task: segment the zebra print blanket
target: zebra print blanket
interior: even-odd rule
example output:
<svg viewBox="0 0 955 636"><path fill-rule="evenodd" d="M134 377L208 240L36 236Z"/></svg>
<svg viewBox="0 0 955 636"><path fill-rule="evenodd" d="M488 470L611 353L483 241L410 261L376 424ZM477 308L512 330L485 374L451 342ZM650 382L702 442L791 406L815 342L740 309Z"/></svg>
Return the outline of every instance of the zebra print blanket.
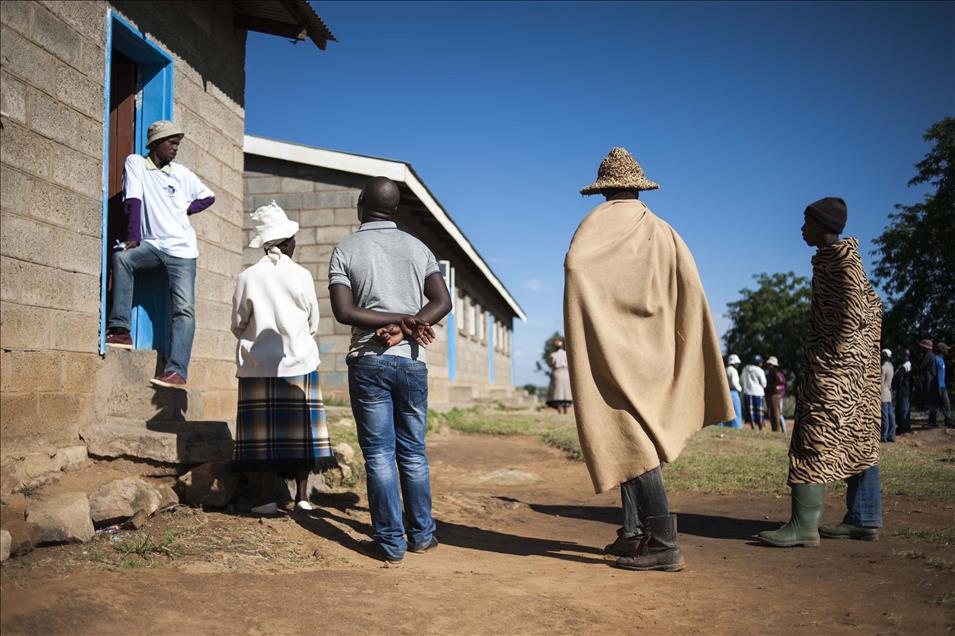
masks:
<svg viewBox="0 0 955 636"><path fill-rule="evenodd" d="M881 420L880 349L882 303L865 275L855 238L846 238L819 250L813 258L812 296L809 329L804 345L802 366L797 380L795 423L789 451L789 484L828 483L852 476L879 462L879 445Z"/></svg>

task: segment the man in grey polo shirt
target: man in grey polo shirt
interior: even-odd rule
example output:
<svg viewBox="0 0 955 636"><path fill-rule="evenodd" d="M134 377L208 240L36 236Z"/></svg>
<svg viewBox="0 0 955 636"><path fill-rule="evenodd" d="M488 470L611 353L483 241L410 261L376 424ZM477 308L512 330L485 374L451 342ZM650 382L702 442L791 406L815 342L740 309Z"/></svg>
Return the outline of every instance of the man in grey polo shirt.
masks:
<svg viewBox="0 0 955 636"><path fill-rule="evenodd" d="M431 509L430 477L425 441L428 387L424 348L435 336L429 325L441 320L451 309L451 299L434 255L421 241L398 229L394 221L401 195L397 185L385 177L375 177L366 182L358 202L359 229L334 248L329 265L329 285L332 308L337 321L352 326L351 346L347 357L350 398L366 469L368 497L375 540L361 543L363 552L393 565L402 561L405 551L426 552L437 546ZM408 525L406 542L402 511L402 497Z"/></svg>

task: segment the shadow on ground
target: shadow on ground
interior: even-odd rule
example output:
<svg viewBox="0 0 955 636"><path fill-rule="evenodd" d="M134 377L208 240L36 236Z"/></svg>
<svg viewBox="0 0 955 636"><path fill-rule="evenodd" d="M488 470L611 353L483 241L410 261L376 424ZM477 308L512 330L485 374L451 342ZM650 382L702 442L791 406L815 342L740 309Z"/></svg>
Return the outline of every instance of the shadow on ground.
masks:
<svg viewBox="0 0 955 636"><path fill-rule="evenodd" d="M778 528L781 522L728 517L713 515L675 511L678 519L678 531L683 534L716 539L749 540L758 532ZM620 508L605 506L561 505L546 505L529 503L528 507L533 511L543 514L619 525L621 521L621 513ZM513 501L507 498L502 499Z"/></svg>

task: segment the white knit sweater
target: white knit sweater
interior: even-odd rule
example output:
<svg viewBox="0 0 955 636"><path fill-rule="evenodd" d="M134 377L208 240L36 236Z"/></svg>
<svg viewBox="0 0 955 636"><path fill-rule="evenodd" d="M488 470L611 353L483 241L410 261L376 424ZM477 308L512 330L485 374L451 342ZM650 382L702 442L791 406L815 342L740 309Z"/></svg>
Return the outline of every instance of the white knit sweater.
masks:
<svg viewBox="0 0 955 636"><path fill-rule="evenodd" d="M319 366L319 353L315 337L319 323L319 309L312 274L283 254L273 260L267 255L239 274L233 299L232 332L238 339L236 354L237 377L287 377L308 374Z"/></svg>

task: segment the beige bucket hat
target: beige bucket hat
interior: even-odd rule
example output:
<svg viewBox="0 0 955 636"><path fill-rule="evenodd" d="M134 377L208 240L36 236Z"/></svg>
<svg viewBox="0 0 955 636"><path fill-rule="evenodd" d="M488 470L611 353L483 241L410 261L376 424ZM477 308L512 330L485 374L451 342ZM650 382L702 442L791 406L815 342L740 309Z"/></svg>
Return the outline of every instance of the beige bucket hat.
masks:
<svg viewBox="0 0 955 636"><path fill-rule="evenodd" d="M607 189L617 188L641 190L652 190L661 187L657 183L646 179L643 170L639 164L624 147L614 147L600 164L597 181L580 190L581 195L596 194Z"/></svg>
<svg viewBox="0 0 955 636"><path fill-rule="evenodd" d="M150 146L154 142L173 136L184 135L184 131L180 125L168 120L157 120L150 125L147 130L147 140L146 147Z"/></svg>
<svg viewBox="0 0 955 636"><path fill-rule="evenodd" d="M273 200L270 204L258 208L251 216L254 227L253 235L249 244L249 248L260 248L272 242L289 238L297 233L299 226L297 222L289 220L283 209Z"/></svg>

